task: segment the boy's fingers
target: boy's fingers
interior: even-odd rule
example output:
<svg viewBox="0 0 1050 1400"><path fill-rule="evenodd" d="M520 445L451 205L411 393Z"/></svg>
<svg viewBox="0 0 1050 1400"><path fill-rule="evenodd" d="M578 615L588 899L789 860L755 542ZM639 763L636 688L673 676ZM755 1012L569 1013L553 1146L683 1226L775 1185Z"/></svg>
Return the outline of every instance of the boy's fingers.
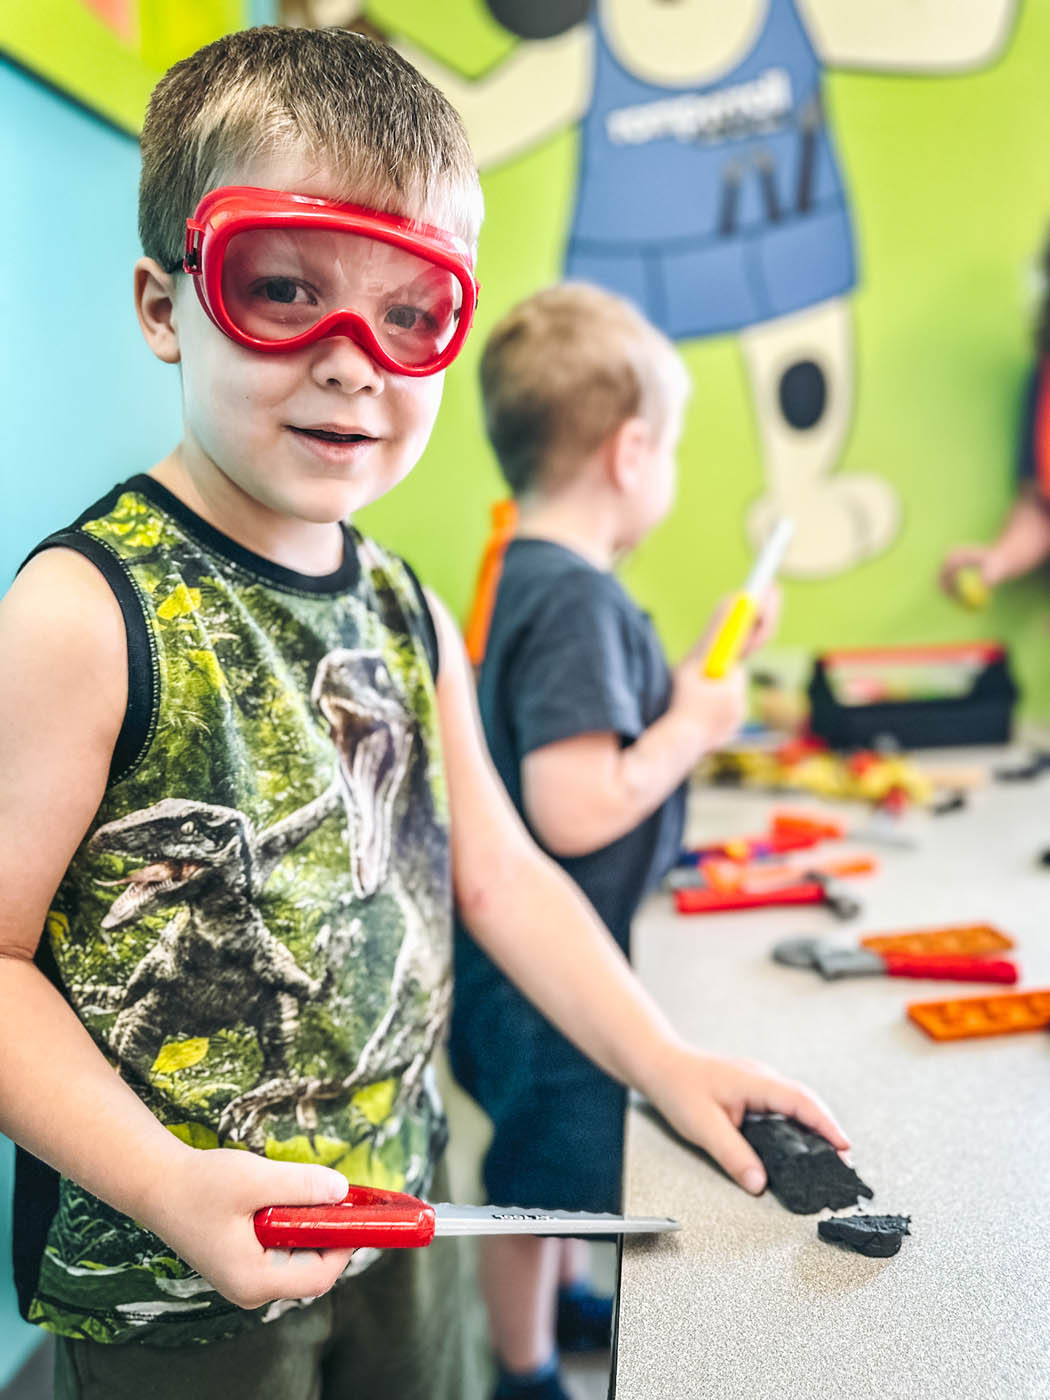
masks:
<svg viewBox="0 0 1050 1400"><path fill-rule="evenodd" d="M265 1255L267 1266L266 1289L274 1298L316 1298L329 1290L345 1269L352 1255L352 1250L332 1250L318 1251L307 1249L290 1251L280 1250L266 1250Z"/></svg>
<svg viewBox="0 0 1050 1400"><path fill-rule="evenodd" d="M718 1114L706 1125L702 1145L736 1183L751 1194L760 1194L766 1184L766 1174L759 1158L725 1114Z"/></svg>
<svg viewBox="0 0 1050 1400"><path fill-rule="evenodd" d="M845 1151L850 1145L849 1140L828 1109L807 1091L787 1083L782 1087L764 1095L763 1111L780 1113L794 1118L829 1140L836 1149Z"/></svg>
<svg viewBox="0 0 1050 1400"><path fill-rule="evenodd" d="M270 1205L320 1205L336 1203L345 1197L349 1184L346 1178L336 1170L318 1165L302 1163L282 1163L263 1161L264 1170L252 1184L252 1196L255 1208Z"/></svg>

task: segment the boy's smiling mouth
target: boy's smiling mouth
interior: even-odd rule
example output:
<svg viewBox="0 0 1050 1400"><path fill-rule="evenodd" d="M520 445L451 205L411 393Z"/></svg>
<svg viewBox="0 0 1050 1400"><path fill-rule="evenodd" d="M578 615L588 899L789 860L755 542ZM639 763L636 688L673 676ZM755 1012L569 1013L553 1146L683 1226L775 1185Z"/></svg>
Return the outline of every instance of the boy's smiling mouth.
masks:
<svg viewBox="0 0 1050 1400"><path fill-rule="evenodd" d="M356 431L342 431L325 427L300 427L293 425L288 425L289 429L295 434L319 441L343 444L352 443L371 442L375 440L371 435Z"/></svg>

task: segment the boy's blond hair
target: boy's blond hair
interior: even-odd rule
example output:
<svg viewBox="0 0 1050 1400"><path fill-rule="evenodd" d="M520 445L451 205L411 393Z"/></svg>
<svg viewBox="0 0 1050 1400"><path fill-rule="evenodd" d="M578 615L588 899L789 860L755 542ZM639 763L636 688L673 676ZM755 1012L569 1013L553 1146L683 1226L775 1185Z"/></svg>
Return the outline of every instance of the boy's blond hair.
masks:
<svg viewBox="0 0 1050 1400"><path fill-rule="evenodd" d="M340 199L432 223L476 244L483 208L476 167L460 119L443 95L392 48L351 30L264 26L227 35L173 66L153 90L143 129L138 227L144 252L170 271L181 265L186 221L203 195L255 158L294 155L331 173L343 186Z"/></svg>
<svg viewBox="0 0 1050 1400"><path fill-rule="evenodd" d="M685 367L668 339L625 299L587 283L566 283L540 291L516 306L494 327L483 350L480 371L486 429L503 474L515 497L535 490L554 491L572 479L579 465L630 417L643 417L658 432L663 432L688 395L691 386Z"/></svg>

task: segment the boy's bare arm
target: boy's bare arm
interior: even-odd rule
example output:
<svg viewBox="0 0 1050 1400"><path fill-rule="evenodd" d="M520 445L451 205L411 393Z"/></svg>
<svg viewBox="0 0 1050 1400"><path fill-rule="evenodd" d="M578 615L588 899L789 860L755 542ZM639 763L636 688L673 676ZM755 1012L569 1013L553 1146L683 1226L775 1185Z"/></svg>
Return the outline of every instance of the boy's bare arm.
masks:
<svg viewBox="0 0 1050 1400"><path fill-rule="evenodd" d="M32 961L54 893L101 800L125 709L127 686L126 638L119 606L97 569L72 551L51 550L35 558L19 576L0 608L0 775L0 1130L108 1203L148 1225L232 1300L251 1307L275 1297L310 1296L328 1289L348 1256L298 1255L290 1262L258 1246L251 1226L254 1208L287 1200L332 1200L346 1190L343 1178L328 1169L262 1161L243 1151L196 1152L173 1138L112 1068L63 998Z"/></svg>
<svg viewBox="0 0 1050 1400"><path fill-rule="evenodd" d="M451 804L453 879L460 915L479 943L531 1000L585 1053L610 1074L642 1091L683 1134L707 1149L746 1190L761 1190L765 1179L759 1160L736 1129L747 1107L782 1112L798 1117L843 1149L849 1144L828 1111L803 1087L753 1063L703 1055L680 1039L634 976L625 958L574 883L533 844L504 792L484 746L467 658L447 609L431 596L441 655L438 701Z"/></svg>
<svg viewBox="0 0 1050 1400"><path fill-rule="evenodd" d="M990 587L1023 575L1038 567L1050 556L1050 506L1034 485L1026 485L1015 501L995 540L990 544L958 547L952 550L943 561L940 572L941 586L950 594L954 594L956 576L960 569L970 567L978 569L985 584Z"/></svg>
<svg viewBox="0 0 1050 1400"><path fill-rule="evenodd" d="M522 799L529 822L547 849L559 856L579 856L601 848L629 832L651 815L686 778L703 754L727 742L743 720L745 709L744 677L738 670L717 681L704 679L696 662L677 678L674 698L667 712L626 748L612 732L582 734L532 751L522 760Z"/></svg>
<svg viewBox="0 0 1050 1400"><path fill-rule="evenodd" d="M617 734L606 732L577 735L527 753L521 767L523 804L531 826L548 850L561 857L579 856L600 849L632 830L653 813L684 780L703 755L729 742L746 715L746 683L742 671L734 670L718 681L705 677L703 667L711 644L729 605L722 602L698 640L674 671L669 710L625 748ZM780 609L779 589L767 590L746 649L749 653L767 640L777 625Z"/></svg>

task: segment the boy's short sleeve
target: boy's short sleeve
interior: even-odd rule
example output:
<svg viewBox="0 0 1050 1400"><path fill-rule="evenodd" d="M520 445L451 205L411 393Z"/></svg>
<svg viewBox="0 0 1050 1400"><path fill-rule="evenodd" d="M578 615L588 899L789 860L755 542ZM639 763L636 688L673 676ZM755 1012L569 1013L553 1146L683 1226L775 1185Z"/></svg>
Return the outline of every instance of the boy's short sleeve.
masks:
<svg viewBox="0 0 1050 1400"><path fill-rule="evenodd" d="M1019 483L1038 482L1039 474L1037 467L1036 444L1036 420L1041 378L1038 366L1027 376L1022 396L1019 426L1017 437L1016 474Z"/></svg>
<svg viewBox="0 0 1050 1400"><path fill-rule="evenodd" d="M633 619L617 584L610 576L582 570L563 579L555 593L547 599L522 636L506 669L505 682L519 756L578 734L613 731L626 744L637 738L645 728L632 657Z"/></svg>

